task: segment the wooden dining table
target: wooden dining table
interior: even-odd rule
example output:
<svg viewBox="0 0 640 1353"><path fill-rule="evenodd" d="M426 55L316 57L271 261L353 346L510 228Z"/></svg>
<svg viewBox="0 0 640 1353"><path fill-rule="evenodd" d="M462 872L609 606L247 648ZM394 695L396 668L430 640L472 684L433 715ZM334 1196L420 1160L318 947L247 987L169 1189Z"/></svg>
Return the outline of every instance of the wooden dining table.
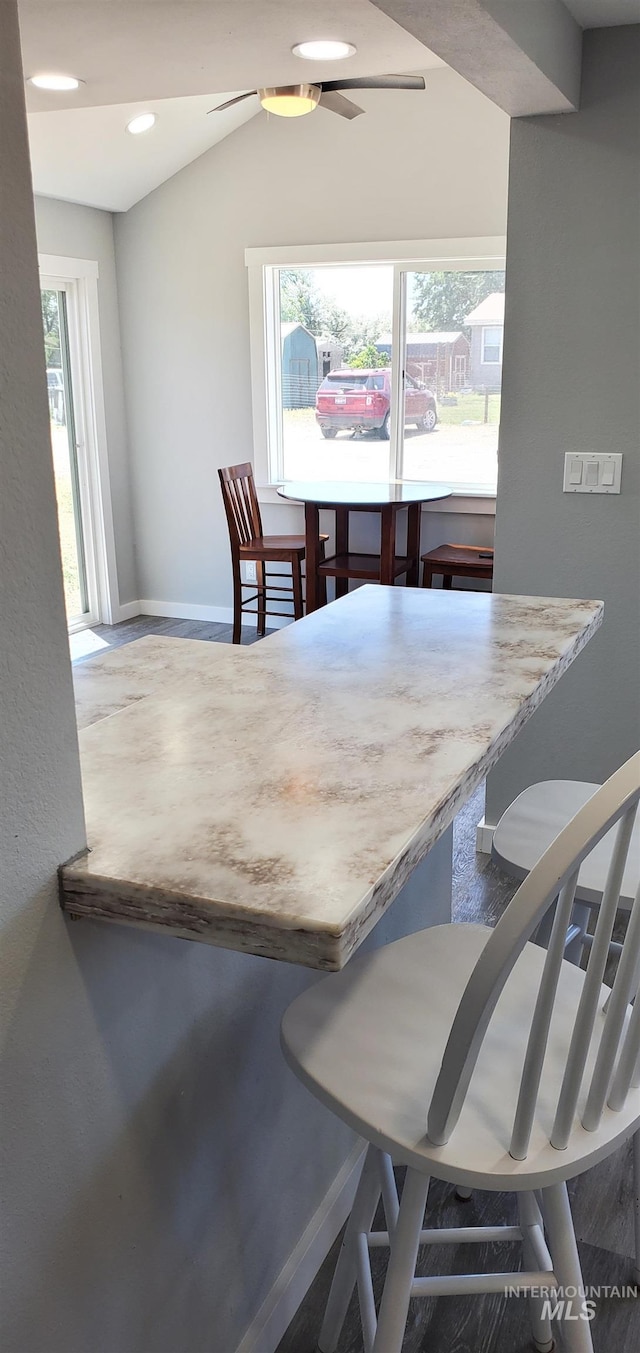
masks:
<svg viewBox="0 0 640 1353"><path fill-rule="evenodd" d="M405 573L407 586L418 586L419 578L421 509L423 503L451 496L451 488L443 484L423 482L310 482L292 481L281 486L277 492L284 498L305 504L306 608L308 615L326 602L325 578L334 576L336 597L344 596L350 579L393 585L397 577ZM349 544L349 517L352 512L379 513L381 520L380 555L351 551ZM321 509L335 511L335 553L324 559L321 549L319 515ZM406 509L408 513L406 551L402 556L396 553L396 522L398 513Z"/></svg>

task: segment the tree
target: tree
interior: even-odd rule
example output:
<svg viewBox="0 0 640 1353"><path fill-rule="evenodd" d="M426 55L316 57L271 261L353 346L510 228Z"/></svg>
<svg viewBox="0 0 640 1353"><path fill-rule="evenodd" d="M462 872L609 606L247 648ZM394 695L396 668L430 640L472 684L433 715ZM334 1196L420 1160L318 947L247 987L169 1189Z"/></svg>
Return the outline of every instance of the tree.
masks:
<svg viewBox="0 0 640 1353"><path fill-rule="evenodd" d="M280 296L281 318L282 322L295 322L304 325L314 336L318 336L323 332L324 302L308 270L280 270Z"/></svg>
<svg viewBox="0 0 640 1353"><path fill-rule="evenodd" d="M413 275L412 312L410 326L414 330L439 331L463 330L469 335L464 323L466 316L491 293L505 290L505 273L496 271L478 273L470 272L442 271Z"/></svg>
<svg viewBox="0 0 640 1353"><path fill-rule="evenodd" d="M59 319L58 294L51 290L42 290L41 295L41 304L46 362L47 367L61 367L61 361Z"/></svg>
<svg viewBox="0 0 640 1353"><path fill-rule="evenodd" d="M348 358L346 365L354 369L372 369L389 366L391 360L389 354L385 352L381 352L371 343L364 347L358 352Z"/></svg>
<svg viewBox="0 0 640 1353"><path fill-rule="evenodd" d="M342 347L344 361L348 364L352 356L374 343L381 333L390 330L390 316L355 316L321 293L315 281L312 270L304 269L282 269L280 273L280 310L282 322L296 322L304 325L315 337L326 336L331 338Z"/></svg>

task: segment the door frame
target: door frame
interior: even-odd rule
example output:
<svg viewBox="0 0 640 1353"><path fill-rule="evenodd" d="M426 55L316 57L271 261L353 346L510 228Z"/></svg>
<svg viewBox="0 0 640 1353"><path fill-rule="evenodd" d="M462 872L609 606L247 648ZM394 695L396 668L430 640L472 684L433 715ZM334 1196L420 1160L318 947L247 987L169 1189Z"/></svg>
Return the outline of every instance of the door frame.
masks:
<svg viewBox="0 0 640 1353"><path fill-rule="evenodd" d="M119 596L109 468L99 321L98 290L99 269L97 261L44 254L39 254L40 288L63 289L67 295L68 333L76 434L76 450L80 483L86 563L89 586L95 597L95 612L70 626L73 631L98 623L115 624L119 615Z"/></svg>

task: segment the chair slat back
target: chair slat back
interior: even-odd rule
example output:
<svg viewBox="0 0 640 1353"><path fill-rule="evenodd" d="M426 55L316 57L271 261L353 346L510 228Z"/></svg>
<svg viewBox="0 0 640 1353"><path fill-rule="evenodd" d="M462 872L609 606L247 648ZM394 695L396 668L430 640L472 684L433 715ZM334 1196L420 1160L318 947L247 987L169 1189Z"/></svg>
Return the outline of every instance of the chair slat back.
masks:
<svg viewBox="0 0 640 1353"><path fill-rule="evenodd" d="M581 863L614 825L619 825L577 1015L567 1051L567 1061L551 1140L553 1145L566 1145L582 1085L600 1000L602 980L640 793L640 756L638 752L601 787L562 831L523 882L490 937L470 977L456 1013L429 1108L427 1134L432 1143L444 1145L455 1128L492 1014L520 954L549 908L557 898L556 914L531 1024L510 1148L516 1159L526 1159L561 967L566 931ZM637 992L640 979L640 892L631 911L614 984L607 1008L582 1121L588 1131L597 1129L606 1102L612 1109L622 1109L630 1087L640 1082L640 999L628 1019L629 1002Z"/></svg>
<svg viewBox="0 0 640 1353"><path fill-rule="evenodd" d="M230 534L232 549L238 550L241 545L245 545L252 539L262 536L262 525L251 462L218 469L224 505Z"/></svg>
<svg viewBox="0 0 640 1353"><path fill-rule="evenodd" d="M620 821L598 917L584 985L571 1042L564 1079L561 1089L551 1139L552 1144L559 1149L565 1149L568 1140L595 1023L614 924L637 805L628 811Z"/></svg>

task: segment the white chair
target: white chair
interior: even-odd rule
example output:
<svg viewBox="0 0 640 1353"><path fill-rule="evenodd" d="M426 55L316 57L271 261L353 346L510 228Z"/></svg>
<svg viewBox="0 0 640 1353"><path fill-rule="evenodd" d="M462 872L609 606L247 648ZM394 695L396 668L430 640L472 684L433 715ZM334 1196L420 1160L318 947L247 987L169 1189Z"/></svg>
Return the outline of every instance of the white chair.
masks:
<svg viewBox="0 0 640 1353"><path fill-rule="evenodd" d="M492 859L509 875L519 880L524 879L558 834L599 788L599 784L576 781L555 780L537 783L525 789L503 813L494 831L492 846ZM592 944L587 928L590 912L601 903L604 886L612 855L615 833L611 831L594 849L581 868L576 891L576 900L567 933L566 956L579 964L585 946ZM640 819L635 825L621 889L620 910L629 913L640 880ZM537 940L546 943L549 931L548 917ZM620 954L620 944L612 940L609 952Z"/></svg>
<svg viewBox="0 0 640 1353"><path fill-rule="evenodd" d="M597 783L562 780L538 782L525 789L503 813L494 831L491 858L509 875L517 879L524 879L559 833L600 787ZM588 928L590 914L601 902L615 844L615 829L606 834L585 860L579 872L575 901L566 935L565 957L580 965L584 950L593 943ZM634 825L620 892L619 907L621 915L628 915L640 883L640 817ZM634 1139L634 1192L637 1203L635 1213L636 1280L640 1281L640 1137ZM537 943L548 944L549 925L553 912L551 908L536 936ZM609 954L617 958L621 951L620 942L610 939Z"/></svg>
<svg viewBox="0 0 640 1353"><path fill-rule="evenodd" d="M521 1290L583 1287L565 1182L610 1155L640 1124L640 1001L629 1004L638 986L640 963L640 895L634 902L612 992L602 981L640 789L640 753L598 790L530 872L493 931L478 925L448 925L429 929L356 959L302 994L287 1011L282 1024L282 1045L290 1065L310 1091L370 1143L339 1258L319 1340L320 1353L335 1353L350 1298L357 1283L365 1353L401 1353L410 1297L504 1291L515 1282ZM469 1188L516 1192L519 1204L519 1226L424 1229L430 1176ZM586 972L563 959L566 932L582 860L617 822L616 841ZM421 1244L506 1241L521 1242L525 1272L415 1277L416 1257ZM573 1353L593 1353L587 1310L578 1298L580 1319L564 1322L565 1347ZM529 1299L534 1342L541 1352L554 1347L548 1310L534 1294ZM390 1245L390 1256L379 1312L374 1307L369 1248ZM528 942L554 899L559 898L548 951ZM392 1161L408 1166L400 1202L395 1191ZM370 1228L382 1195L387 1229L374 1234Z"/></svg>

